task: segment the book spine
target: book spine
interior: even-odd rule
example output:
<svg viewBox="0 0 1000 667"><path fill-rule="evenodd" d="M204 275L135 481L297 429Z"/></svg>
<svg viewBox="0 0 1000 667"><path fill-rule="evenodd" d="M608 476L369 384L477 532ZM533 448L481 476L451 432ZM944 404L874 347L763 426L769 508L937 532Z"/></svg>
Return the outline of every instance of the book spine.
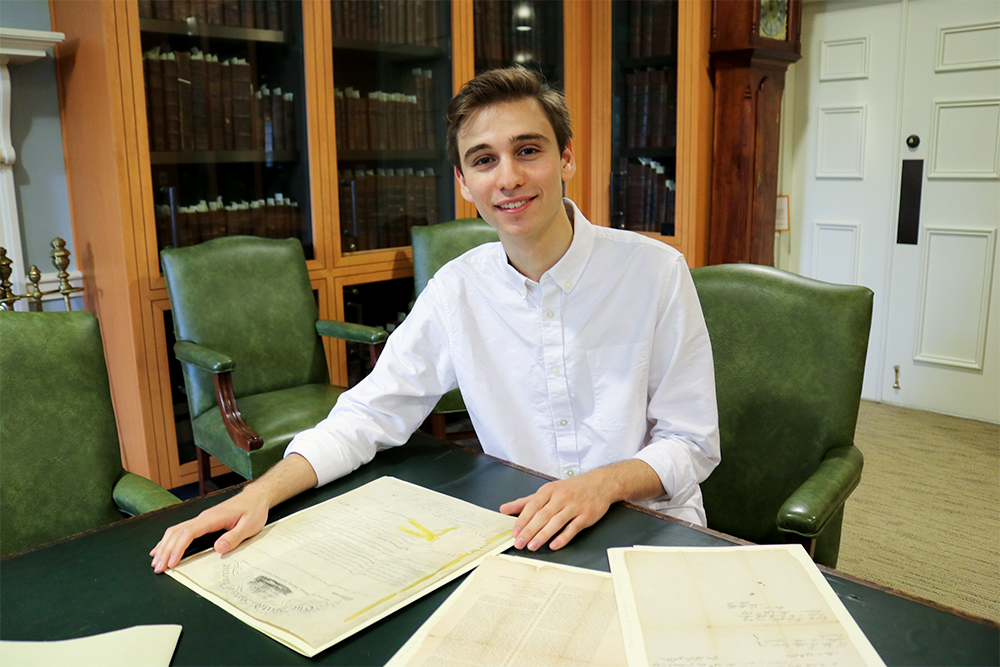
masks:
<svg viewBox="0 0 1000 667"><path fill-rule="evenodd" d="M194 133L191 78L191 61L189 52L176 52L177 82L179 107L180 151L194 151Z"/></svg>
<svg viewBox="0 0 1000 667"><path fill-rule="evenodd" d="M224 114L222 87L221 65L216 57L206 55L206 63L208 98L209 138L210 149L216 151L225 149Z"/></svg>
<svg viewBox="0 0 1000 667"><path fill-rule="evenodd" d="M151 132L151 144L154 151L167 151L167 136L165 114L165 105L163 84L162 63L157 53L151 53L148 57L148 79L150 92L149 99L149 112Z"/></svg>
<svg viewBox="0 0 1000 667"><path fill-rule="evenodd" d="M642 5L642 34L641 57L645 58L653 55L653 45L652 41L653 33L653 4L651 0L643 0Z"/></svg>
<svg viewBox="0 0 1000 667"><path fill-rule="evenodd" d="M284 97L280 88L276 88L272 93L270 103L272 108L273 138L273 150L282 150L286 149L285 142L284 103Z"/></svg>
<svg viewBox="0 0 1000 667"><path fill-rule="evenodd" d="M172 0L171 8L172 20L181 22L186 20L187 16L189 16L189 5L188 0Z"/></svg>
<svg viewBox="0 0 1000 667"><path fill-rule="evenodd" d="M267 233L266 212L264 208L265 201L261 200L256 200L250 203L250 212L252 232L254 236L261 237L266 237Z"/></svg>
<svg viewBox="0 0 1000 667"><path fill-rule="evenodd" d="M235 149L235 138L233 120L234 109L233 101L232 69L230 61L220 63L222 112L223 118L223 149L229 151Z"/></svg>
<svg viewBox="0 0 1000 667"><path fill-rule="evenodd" d="M173 21L173 10L170 0L153 0L153 15L155 19Z"/></svg>
<svg viewBox="0 0 1000 667"><path fill-rule="evenodd" d="M392 170L378 169L376 173L377 184L376 189L377 198L376 207L375 223L371 240L371 248L389 248L389 240L391 213L391 181L389 177Z"/></svg>
<svg viewBox="0 0 1000 667"><path fill-rule="evenodd" d="M346 101L343 91L339 89L335 89L335 122L336 144L337 148L341 150L348 148L347 139L347 124Z"/></svg>
<svg viewBox="0 0 1000 667"><path fill-rule="evenodd" d="M638 85L637 74L633 73L627 73L626 79L626 148L634 148L638 145L636 135L638 124Z"/></svg>
<svg viewBox="0 0 1000 667"><path fill-rule="evenodd" d="M293 150L297 146L296 133L296 120L293 93L285 93L283 102L284 108L285 146L286 150Z"/></svg>
<svg viewBox="0 0 1000 667"><path fill-rule="evenodd" d="M424 176L425 198L427 224L432 225L437 224L439 220L438 217L437 178L433 169L427 169Z"/></svg>
<svg viewBox="0 0 1000 667"><path fill-rule="evenodd" d="M190 60L191 74L192 108L192 116L195 150L202 151L210 150L208 106L208 89L206 63L203 54L193 54Z"/></svg>
<svg viewBox="0 0 1000 667"><path fill-rule="evenodd" d="M369 176L364 169L356 169L353 176L354 186L354 205L356 244L357 250L368 250L373 248L369 241L374 218L369 210L373 202L374 176Z"/></svg>
<svg viewBox="0 0 1000 667"><path fill-rule="evenodd" d="M160 59L163 78L163 97L166 138L166 149L170 151L177 151L181 150L180 125L180 103L178 86L177 63L175 56L171 53Z"/></svg>
<svg viewBox="0 0 1000 667"><path fill-rule="evenodd" d="M649 90L650 72L647 70L637 73L637 102L636 119L637 123L635 139L637 148L645 148L648 144L649 120Z"/></svg>
<svg viewBox="0 0 1000 667"><path fill-rule="evenodd" d="M641 229L644 205L642 164L635 162L629 162L627 169L627 191L625 215L626 229Z"/></svg>
<svg viewBox="0 0 1000 667"><path fill-rule="evenodd" d="M216 25L222 25L224 22L224 17L223 0L205 0L206 12L206 23Z"/></svg>
<svg viewBox="0 0 1000 667"><path fill-rule="evenodd" d="M253 141L253 110L254 106L250 67L248 63L239 60L235 60L230 63L232 86L232 102L233 106L232 117L234 150L250 150L254 148Z"/></svg>
<svg viewBox="0 0 1000 667"><path fill-rule="evenodd" d="M630 0L629 7L629 59L636 59L641 57L642 41L641 37L642 33L642 0Z"/></svg>
<svg viewBox="0 0 1000 667"><path fill-rule="evenodd" d="M345 26L344 10L346 2L343 0L335 0L331 3L332 19L332 33L334 37L346 37Z"/></svg>
<svg viewBox="0 0 1000 667"><path fill-rule="evenodd" d="M223 24L227 26L236 27L242 26L242 17L240 4L240 0L224 0L223 5Z"/></svg>
<svg viewBox="0 0 1000 667"><path fill-rule="evenodd" d="M380 120L381 95L378 90L368 94L366 105L366 109L368 129L368 146L376 150L382 146L381 132L382 129Z"/></svg>
<svg viewBox="0 0 1000 667"><path fill-rule="evenodd" d="M207 23L207 9L206 0L189 0L189 7L191 14L199 24L203 24Z"/></svg>
<svg viewBox="0 0 1000 667"><path fill-rule="evenodd" d="M664 146L665 120L667 111L666 104L666 72L660 69L650 72L649 135L648 146L656 148Z"/></svg>
<svg viewBox="0 0 1000 667"><path fill-rule="evenodd" d="M151 0L138 0L138 10L140 18L154 18L153 1Z"/></svg>
<svg viewBox="0 0 1000 667"><path fill-rule="evenodd" d="M273 108L270 92L265 85L259 92L258 101L258 108L261 115L263 132L262 141L262 150L269 152L275 150L274 143L274 128L272 112Z"/></svg>
<svg viewBox="0 0 1000 667"><path fill-rule="evenodd" d="M255 27L255 6L257 3L253 0L239 0L240 21L240 25L245 28L252 29Z"/></svg>
<svg viewBox="0 0 1000 667"><path fill-rule="evenodd" d="M267 0L267 29L272 30L281 30L280 12L278 0Z"/></svg>

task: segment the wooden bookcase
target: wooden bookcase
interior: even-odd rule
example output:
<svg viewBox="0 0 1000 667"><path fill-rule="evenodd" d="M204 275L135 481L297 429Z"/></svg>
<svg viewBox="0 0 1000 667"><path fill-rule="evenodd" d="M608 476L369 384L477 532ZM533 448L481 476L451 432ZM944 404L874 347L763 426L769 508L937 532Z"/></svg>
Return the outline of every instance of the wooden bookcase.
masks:
<svg viewBox="0 0 1000 667"><path fill-rule="evenodd" d="M249 155L166 155L164 151L151 151L142 55L149 47L148 28L183 29L142 19L136 0L51 0L52 26L68 37L56 50L67 179L77 261L86 285L85 306L100 318L125 466L170 488L196 480L195 462L179 452L184 440L184 401L178 399L169 321L170 306L157 255L165 237L161 220L159 241L154 205L163 205L159 173L178 169L176 162L214 163L216 188L224 188L229 161L246 161ZM329 1L301 2L300 68L302 89L295 92L297 153L276 156L303 161L308 176L299 183L300 225L294 232L308 244L307 263L322 318L341 319L353 313L352 295L367 285L412 277L412 250L404 244L358 251L344 243L339 172L365 154L342 153L337 141L337 49L364 47L334 33L335 10ZM596 224L610 225L612 38L612 1L564 2L562 9L565 89L575 124L574 144L580 168L566 190ZM682 250L692 266L703 264L707 248L708 191L711 175L712 91L707 69L710 3L680 0L678 10L677 207L675 235L662 239ZM450 58L450 79L435 69L435 79L445 78L452 93L476 73L474 0L451 0L440 19L451 26L442 58ZM442 192L439 219L476 216L475 208L458 195L447 166L434 169ZM347 384L350 361L345 344L327 343L332 382ZM246 31L227 32L221 27L185 39L248 39ZM253 153L246 178L254 180L272 156Z"/></svg>

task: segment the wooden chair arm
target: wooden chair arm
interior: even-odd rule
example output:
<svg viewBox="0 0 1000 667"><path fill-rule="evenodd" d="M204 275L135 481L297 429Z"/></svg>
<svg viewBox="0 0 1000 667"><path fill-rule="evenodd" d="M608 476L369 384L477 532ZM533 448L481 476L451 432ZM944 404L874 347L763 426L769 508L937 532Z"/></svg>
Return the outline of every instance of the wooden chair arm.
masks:
<svg viewBox="0 0 1000 667"><path fill-rule="evenodd" d="M260 449L264 443L262 437L249 427L244 420L236 403L233 387L231 371L213 374L217 400L223 422L229 435L236 446L248 452Z"/></svg>

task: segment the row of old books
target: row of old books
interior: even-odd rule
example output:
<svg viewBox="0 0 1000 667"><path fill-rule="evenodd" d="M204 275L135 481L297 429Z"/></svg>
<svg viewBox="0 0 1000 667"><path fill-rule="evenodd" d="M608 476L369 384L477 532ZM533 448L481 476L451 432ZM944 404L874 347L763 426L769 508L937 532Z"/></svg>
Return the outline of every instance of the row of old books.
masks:
<svg viewBox="0 0 1000 667"><path fill-rule="evenodd" d="M158 46L143 55L149 140L152 151L290 150L295 148L295 104L293 93L283 93L279 87L271 91L266 85L255 91L252 81L250 65L243 59L233 58L220 62L218 56L197 50L161 53Z"/></svg>
<svg viewBox="0 0 1000 667"><path fill-rule="evenodd" d="M437 46L439 42L438 11L445 4L435 0L334 0L331 5L334 37L425 46Z"/></svg>
<svg viewBox="0 0 1000 667"><path fill-rule="evenodd" d="M291 27L291 11L298 9L288 0L139 0L138 5L140 18L148 18L172 21L188 21L192 19L197 23L256 29L281 30Z"/></svg>
<svg viewBox="0 0 1000 667"><path fill-rule="evenodd" d="M643 58L675 55L677 40L677 0L630 0L629 15L630 22L629 41L629 58Z"/></svg>
<svg viewBox="0 0 1000 667"><path fill-rule="evenodd" d="M656 148L676 146L677 91L677 73L674 68L666 69L649 69L626 74L626 121L625 144L626 148Z"/></svg>
<svg viewBox="0 0 1000 667"><path fill-rule="evenodd" d="M357 251L410 245L410 229L417 225L432 225L438 223L437 176L432 169L418 170L407 169L366 169L344 170L339 172L339 194L341 229L344 239L344 251Z"/></svg>
<svg viewBox="0 0 1000 667"><path fill-rule="evenodd" d="M156 227L158 248L171 246L182 247L225 236L248 235L271 238L282 238L299 237L301 225L300 213L298 203L285 198L280 193L271 197L250 202L242 201L225 205L221 197L211 202L202 201L197 205L177 207L177 239L173 235L173 224L170 206L156 206Z"/></svg>
<svg viewBox="0 0 1000 667"><path fill-rule="evenodd" d="M335 89L335 117L338 147L352 150L431 149L436 147L432 109L433 85L431 70L414 69L412 76L412 89L416 94L394 93L375 91L362 98L360 91L350 87L343 90Z"/></svg>
<svg viewBox="0 0 1000 667"><path fill-rule="evenodd" d="M664 167L657 162L643 158L635 160L620 157L617 184L618 208L622 215L621 224L623 228L638 231L654 232L665 235L674 235L675 221L675 197L674 182L666 178Z"/></svg>
<svg viewBox="0 0 1000 667"><path fill-rule="evenodd" d="M559 11L558 3L547 0L474 0L474 56L478 59L524 63L550 64L554 49L558 48L559 43L548 31L549 26L559 26L558 17L554 14Z"/></svg>

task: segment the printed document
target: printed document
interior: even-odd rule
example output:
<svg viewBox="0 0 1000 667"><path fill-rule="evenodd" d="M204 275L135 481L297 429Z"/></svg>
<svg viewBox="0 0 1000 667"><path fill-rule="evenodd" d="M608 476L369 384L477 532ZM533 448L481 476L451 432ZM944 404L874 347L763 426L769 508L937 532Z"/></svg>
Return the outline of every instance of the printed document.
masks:
<svg viewBox="0 0 1000 667"><path fill-rule="evenodd" d="M544 562L527 558L501 555L487 558L478 567L397 653L386 667L625 667L626 661L611 578L608 573Z"/></svg>
<svg viewBox="0 0 1000 667"><path fill-rule="evenodd" d="M806 552L797 545L704 548L658 547L617 548L608 550L629 667L697 666L750 667L884 665L880 658Z"/></svg>
<svg viewBox="0 0 1000 667"><path fill-rule="evenodd" d="M270 524L261 533L222 557L211 549L187 558L167 574L270 637L310 657L475 567L485 556L501 552L514 544L510 534L516 519L392 477L385 477Z"/></svg>

